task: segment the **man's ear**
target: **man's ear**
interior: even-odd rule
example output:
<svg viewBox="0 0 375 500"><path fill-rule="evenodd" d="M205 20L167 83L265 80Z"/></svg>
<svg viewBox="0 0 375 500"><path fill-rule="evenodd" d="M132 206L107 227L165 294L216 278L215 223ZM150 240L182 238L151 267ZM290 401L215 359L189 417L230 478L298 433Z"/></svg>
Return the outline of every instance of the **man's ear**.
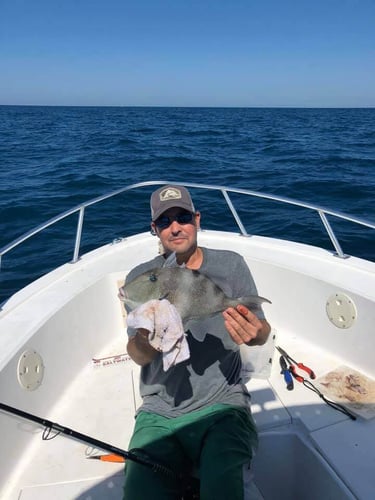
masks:
<svg viewBox="0 0 375 500"><path fill-rule="evenodd" d="M157 233L156 226L154 222L151 222L151 234L153 235L157 235Z"/></svg>
<svg viewBox="0 0 375 500"><path fill-rule="evenodd" d="M195 223L198 230L200 230L200 226L201 214L198 210L195 214Z"/></svg>

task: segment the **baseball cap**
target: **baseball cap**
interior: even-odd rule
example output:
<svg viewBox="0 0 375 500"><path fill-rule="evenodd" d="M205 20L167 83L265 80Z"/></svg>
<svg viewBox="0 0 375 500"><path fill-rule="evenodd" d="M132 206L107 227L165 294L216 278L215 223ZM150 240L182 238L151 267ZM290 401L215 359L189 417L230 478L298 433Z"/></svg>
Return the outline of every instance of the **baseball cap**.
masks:
<svg viewBox="0 0 375 500"><path fill-rule="evenodd" d="M163 213L170 208L179 207L184 209L194 214L195 210L189 191L185 187L168 185L169 186L164 186L152 193L150 202L151 208L151 217L153 222Z"/></svg>

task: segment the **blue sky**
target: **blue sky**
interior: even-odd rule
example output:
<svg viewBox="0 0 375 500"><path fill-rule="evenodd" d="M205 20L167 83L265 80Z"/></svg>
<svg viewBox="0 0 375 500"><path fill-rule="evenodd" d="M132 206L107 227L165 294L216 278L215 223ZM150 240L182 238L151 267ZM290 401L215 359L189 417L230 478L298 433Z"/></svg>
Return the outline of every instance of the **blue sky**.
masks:
<svg viewBox="0 0 375 500"><path fill-rule="evenodd" d="M375 0L83 0L0 0L0 104L160 106L286 106L309 107L375 107Z"/></svg>

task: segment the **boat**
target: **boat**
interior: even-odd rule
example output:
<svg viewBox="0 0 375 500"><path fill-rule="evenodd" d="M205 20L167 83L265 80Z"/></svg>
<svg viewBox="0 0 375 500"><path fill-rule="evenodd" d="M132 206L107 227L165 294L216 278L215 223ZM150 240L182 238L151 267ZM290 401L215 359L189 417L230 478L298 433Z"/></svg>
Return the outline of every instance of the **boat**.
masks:
<svg viewBox="0 0 375 500"><path fill-rule="evenodd" d="M196 200L214 193L223 198L236 226L235 230L218 230L203 226L198 236L200 246L234 250L243 255L253 273L260 295L269 298L273 304L264 304L265 314L273 329L265 346L242 348L244 378L252 396L251 408L259 431L259 448L253 461L254 497L268 500L299 499L371 499L375 490L375 366L373 360L375 349L375 262L345 254L330 221L335 218L375 230L375 223L319 206L256 191L195 183L184 183ZM139 368L126 353L126 315L117 293L126 275L134 266L155 256L159 251L157 238L148 231L123 236L81 255L80 249L86 211L107 199L120 199L165 184L182 184L155 180L130 185L81 204L35 228L0 250L3 261L14 248L66 218L78 216L72 258L19 290L0 306L0 427L1 439L0 498L8 500L122 499L124 460L133 459L128 449L136 409L141 404L138 390ZM333 246L328 249L299 242L249 233L234 200L240 199L242 214L259 198L279 206L298 207L316 216ZM106 460L111 454L121 458L118 462ZM145 222L149 217L147 206L143 204ZM145 193L135 199L149 199Z"/></svg>

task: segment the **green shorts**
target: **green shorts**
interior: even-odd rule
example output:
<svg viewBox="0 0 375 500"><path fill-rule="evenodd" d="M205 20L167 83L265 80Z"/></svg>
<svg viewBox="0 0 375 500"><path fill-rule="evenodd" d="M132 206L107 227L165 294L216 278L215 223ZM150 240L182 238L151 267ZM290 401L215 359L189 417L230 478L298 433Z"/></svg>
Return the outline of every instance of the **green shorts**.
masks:
<svg viewBox="0 0 375 500"><path fill-rule="evenodd" d="M244 486L243 469L249 469L252 456L257 446L257 434L255 424L248 409L221 404L217 404L207 408L174 418L166 418L156 414L141 412L137 416L134 432L129 446L130 450L139 449L156 462L173 469L177 476L188 476L193 469L199 470L201 500L244 500ZM183 481L131 461L126 462L125 473L124 500L140 500L144 499L161 500L174 500L181 499Z"/></svg>

